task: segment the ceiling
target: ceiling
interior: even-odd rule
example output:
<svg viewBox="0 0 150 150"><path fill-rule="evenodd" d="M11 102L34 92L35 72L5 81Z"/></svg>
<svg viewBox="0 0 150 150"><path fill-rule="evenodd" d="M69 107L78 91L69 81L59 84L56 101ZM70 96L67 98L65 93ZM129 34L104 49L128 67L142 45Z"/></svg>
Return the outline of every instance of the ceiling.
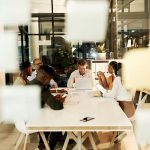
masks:
<svg viewBox="0 0 150 150"><path fill-rule="evenodd" d="M145 14L144 9L145 9L144 4L145 0L120 0L116 1L118 2L118 21L122 21L123 22L119 25L128 25L128 28L131 29L148 29L148 24L147 24L149 16ZM31 0L31 7L32 13L51 13L51 0ZM53 0L54 9L53 7L54 14L55 13L66 13L66 4L67 0ZM113 8L115 12L115 0L110 0L110 2L113 2ZM121 12L124 11L123 13Z"/></svg>
<svg viewBox="0 0 150 150"><path fill-rule="evenodd" d="M32 12L43 13L51 13L51 0L31 0L31 8ZM140 11L144 9L142 6L143 6L144 0L119 0L117 1L118 3L118 11L122 9L123 8L128 8L130 3L130 5L131 9L135 12L136 11ZM66 6L65 8L67 0L53 0L54 10L55 13L65 13L66 11ZM115 0L110 0L108 1L112 2L111 1L114 3L113 6L114 8L115 6Z"/></svg>
<svg viewBox="0 0 150 150"><path fill-rule="evenodd" d="M34 13L51 13L51 0L31 0L31 11ZM64 13L66 12L65 5L65 1L67 0L53 0L53 4L54 8L53 7L54 13Z"/></svg>

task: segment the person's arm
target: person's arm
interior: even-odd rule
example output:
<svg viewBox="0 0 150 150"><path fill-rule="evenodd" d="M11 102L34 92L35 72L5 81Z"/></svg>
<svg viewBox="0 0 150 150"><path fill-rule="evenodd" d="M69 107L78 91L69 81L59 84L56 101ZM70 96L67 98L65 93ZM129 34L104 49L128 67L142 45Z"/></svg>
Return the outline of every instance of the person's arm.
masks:
<svg viewBox="0 0 150 150"><path fill-rule="evenodd" d="M51 95L49 91L46 91L42 93L42 102L46 103L46 104L52 108L52 109L57 110L63 109L63 101L59 100L59 99L54 97L54 96Z"/></svg>
<svg viewBox="0 0 150 150"><path fill-rule="evenodd" d="M53 78L52 80L51 78L50 83L51 88L57 88L58 86L56 82L55 82Z"/></svg>
<svg viewBox="0 0 150 150"><path fill-rule="evenodd" d="M113 98L117 98L119 91L119 83L120 77L116 77L113 82L113 85L112 90L109 90L103 94L103 97Z"/></svg>
<svg viewBox="0 0 150 150"><path fill-rule="evenodd" d="M109 89L109 84L108 86L107 80L103 72L102 73L101 71L97 73L99 81L99 85L100 83L105 89Z"/></svg>
<svg viewBox="0 0 150 150"><path fill-rule="evenodd" d="M75 77L74 72L72 72L68 80L67 85L68 88L72 88L74 83L75 83Z"/></svg>

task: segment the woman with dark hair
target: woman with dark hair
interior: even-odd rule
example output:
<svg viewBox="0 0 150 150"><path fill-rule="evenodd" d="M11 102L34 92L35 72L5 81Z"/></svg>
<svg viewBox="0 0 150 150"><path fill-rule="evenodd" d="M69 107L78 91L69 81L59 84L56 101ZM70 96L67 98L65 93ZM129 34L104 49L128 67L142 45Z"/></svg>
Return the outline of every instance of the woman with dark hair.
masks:
<svg viewBox="0 0 150 150"><path fill-rule="evenodd" d="M107 79L103 72L100 71L96 74L98 75L99 83L106 89L112 89L113 82L115 78L115 77L118 73L117 72L119 68L119 66L117 62L115 61L111 61L108 66L108 72L110 75Z"/></svg>
<svg viewBox="0 0 150 150"><path fill-rule="evenodd" d="M134 114L135 110L134 105L132 99L132 95L123 87L121 77L121 69L122 65L123 64L115 62L117 63L112 63L114 64L113 69L113 73L114 71L113 75L114 79L113 80L112 89L107 89L107 90L103 95L103 97L113 98L118 102L120 106L127 116L127 117L131 118ZM110 62L109 66L111 64Z"/></svg>

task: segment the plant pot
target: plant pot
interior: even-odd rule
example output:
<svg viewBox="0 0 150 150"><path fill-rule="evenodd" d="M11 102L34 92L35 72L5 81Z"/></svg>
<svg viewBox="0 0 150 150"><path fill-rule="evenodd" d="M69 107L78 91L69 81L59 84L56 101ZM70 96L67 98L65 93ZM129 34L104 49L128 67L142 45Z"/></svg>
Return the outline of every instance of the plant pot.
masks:
<svg viewBox="0 0 150 150"><path fill-rule="evenodd" d="M106 60L106 52L102 52L104 53L97 53L97 55L96 59L99 60Z"/></svg>

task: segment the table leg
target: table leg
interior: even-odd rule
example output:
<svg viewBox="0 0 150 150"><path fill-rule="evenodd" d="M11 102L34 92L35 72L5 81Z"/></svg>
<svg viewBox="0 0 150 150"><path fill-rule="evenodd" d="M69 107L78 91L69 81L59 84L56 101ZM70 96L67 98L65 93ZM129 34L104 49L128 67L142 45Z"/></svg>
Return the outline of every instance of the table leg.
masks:
<svg viewBox="0 0 150 150"><path fill-rule="evenodd" d="M77 146L78 150L81 150L82 144L82 132L78 132L77 137Z"/></svg>
<svg viewBox="0 0 150 150"><path fill-rule="evenodd" d="M41 136L43 141L46 148L46 150L50 150L49 144L48 143L43 132L40 132L40 136Z"/></svg>
<svg viewBox="0 0 150 150"><path fill-rule="evenodd" d="M88 132L90 141L92 146L93 150L97 150L97 148L94 140L92 134L92 132Z"/></svg>
<svg viewBox="0 0 150 150"><path fill-rule="evenodd" d="M63 146L62 150L66 150L69 142L70 137L70 133L68 131L67 136L65 140L65 142Z"/></svg>
<svg viewBox="0 0 150 150"><path fill-rule="evenodd" d="M67 136L65 140L65 142L63 146L62 150L66 150L70 139L73 139L77 144L77 139L76 135L72 132L67 132Z"/></svg>

